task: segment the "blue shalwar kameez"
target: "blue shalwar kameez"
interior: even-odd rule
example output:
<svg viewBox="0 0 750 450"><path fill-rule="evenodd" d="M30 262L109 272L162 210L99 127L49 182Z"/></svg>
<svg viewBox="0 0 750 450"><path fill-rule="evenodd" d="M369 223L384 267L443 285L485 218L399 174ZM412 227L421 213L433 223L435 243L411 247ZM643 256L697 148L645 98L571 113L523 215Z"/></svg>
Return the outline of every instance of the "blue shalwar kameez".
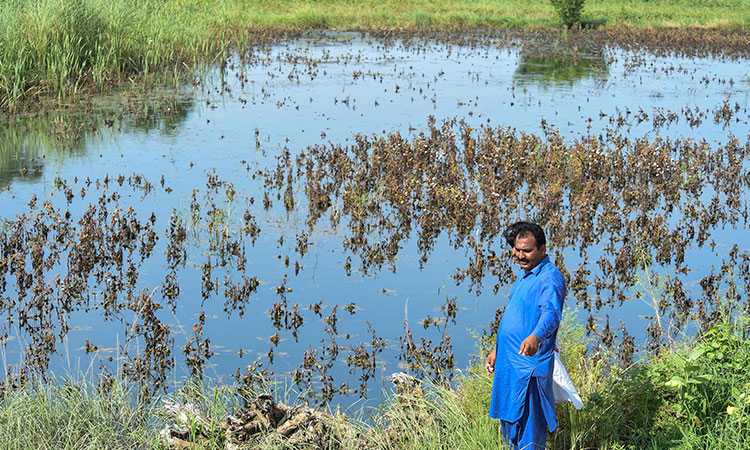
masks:
<svg viewBox="0 0 750 450"><path fill-rule="evenodd" d="M513 285L509 302L498 329L493 387L489 416L500 420L503 436L513 449L539 450L546 448L547 430L554 431L557 427L552 382L554 350L566 289L563 274L546 257L529 272L522 271ZM537 353L533 356L524 356L519 353L521 342L533 333L540 341Z"/></svg>

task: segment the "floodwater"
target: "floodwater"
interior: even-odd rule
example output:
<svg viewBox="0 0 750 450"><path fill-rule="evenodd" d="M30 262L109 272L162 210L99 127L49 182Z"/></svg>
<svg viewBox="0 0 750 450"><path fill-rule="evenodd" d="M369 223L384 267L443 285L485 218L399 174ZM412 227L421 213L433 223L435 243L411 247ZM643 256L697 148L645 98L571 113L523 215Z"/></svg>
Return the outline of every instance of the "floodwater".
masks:
<svg viewBox="0 0 750 450"><path fill-rule="evenodd" d="M548 45L537 48L492 43L470 47L430 41L384 42L356 35L306 37L256 51L249 61L230 60L224 68L210 68L202 82L147 99L92 99L94 114L53 113L0 125L0 210L8 231L19 214L30 214L32 199L49 200L74 226L103 195L120 194L103 207L112 214L129 210L144 224L153 215L154 251L142 260L137 250L133 259L139 275L131 291L153 293L159 321L167 325L173 341L167 364L167 381L179 380L188 373L182 348L189 342L207 343L212 354L202 370L208 379L227 382L254 361L293 385L290 374L309 356L320 358L311 367L313 379L330 374L336 382L358 387L361 371L350 369L345 360L361 342L370 350L377 349L367 325L383 340L384 349L372 353L376 363L369 376L370 397L386 384L385 377L405 367L399 357L406 322L416 341L425 336L435 346L448 331L457 370L466 367L475 351L476 338L507 302L510 286L503 282L494 293L497 276L485 272L481 290L455 280L456 269L468 266L474 250L454 243L449 232L441 232L424 262L415 234L404 237L394 258L381 267L362 268L347 241L346 216L337 227L322 219L310 230L304 185L290 184L293 204L285 203L285 186L268 186L281 156L288 152L289 167L298 169L294 159L312 145L356 146L358 133L370 137L396 133L409 141L428 129L428 124L458 119L474 129L501 127L539 136L555 128L566 143L589 136L705 141L713 149L735 138L744 146L749 134L750 73L747 59L663 57L611 48L572 50ZM57 331L48 370L57 374L122 370L115 362L129 359L132 368L151 335L140 326L144 309L124 307L107 313L103 303L106 280L90 281L87 305L49 313L56 319L44 323ZM711 228L713 246L688 246L684 289L699 295L701 279L720 266L731 246L737 244L741 253L748 251L748 238L741 223ZM260 231L237 241L244 249L244 274L259 282L241 309L228 304L226 280L237 283L244 277L236 261L221 265L215 236L238 236L247 224L246 210ZM635 297L638 287L629 287L627 301L594 311L600 325L609 315L613 329L621 319L639 347L645 345L651 307ZM4 369L17 372L25 363L34 327L25 328L15 308L3 308L6 339L3 354ZM179 289L173 312L159 289L172 268L166 254L172 216L186 224L185 264L173 268ZM456 297L455 325L424 328L424 317L443 318L442 305ZM286 314L274 327L273 306L283 301L286 312L296 309L304 325L287 327L292 315ZM45 272L47 283L63 278L71 266L64 257ZM575 243L559 249L570 269L582 260ZM7 277L6 303L30 302L35 293L19 300L14 278ZM331 337L340 349L325 373L314 369L330 358ZM215 288L206 292L205 261L214 264L208 278ZM592 247L587 256L594 261L603 253L601 245ZM368 234L375 242L386 233L373 227ZM498 239L493 248L502 259L508 255ZM655 272L670 274L675 267L655 265ZM588 319L579 304L576 316L582 324ZM577 300L570 292L565 305L575 309ZM299 252L299 236L304 232L308 245ZM731 119L720 118L721 109L732 111ZM743 189L739 202L746 206L748 195ZM126 115L116 106L129 102ZM333 327L329 318L338 304ZM746 159L736 162L747 170ZM49 297L61 295L57 287Z"/></svg>

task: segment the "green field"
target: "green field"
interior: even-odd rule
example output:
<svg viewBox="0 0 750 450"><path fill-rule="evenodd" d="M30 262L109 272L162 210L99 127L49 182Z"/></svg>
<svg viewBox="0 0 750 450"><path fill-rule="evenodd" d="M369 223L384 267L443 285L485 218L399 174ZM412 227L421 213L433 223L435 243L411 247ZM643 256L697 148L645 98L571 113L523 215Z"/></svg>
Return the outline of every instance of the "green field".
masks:
<svg viewBox="0 0 750 450"><path fill-rule="evenodd" d="M436 28L556 27L559 23L549 2L541 0L531 2L516 0L419 0L410 1L388 0L383 1L365 0L274 1L264 0L256 1L230 0L211 2L200 0L175 0L165 2L165 9L183 16L187 21L199 20L204 12L216 19L216 23L242 27L251 26L282 28L290 27L311 28L334 28L352 30L371 30L381 28L404 28L409 29ZM588 0L584 11L583 24L631 26L679 26L746 27L750 22L750 2L743 0L689 1L684 0Z"/></svg>
<svg viewBox="0 0 750 450"><path fill-rule="evenodd" d="M88 93L107 90L123 82L143 84L151 82L179 84L187 69L225 59L230 50L246 48L284 35L305 30L354 30L387 33L420 33L450 30L563 30L562 26L548 1L490 0L381 1L365 0L274 1L268 0L5 0L0 11L0 112L39 108L39 102L52 100L59 105L72 104ZM750 21L750 0L689 1L685 0L587 0L581 18L583 29L590 30L633 28L643 30L716 30L719 34L728 30L746 30Z"/></svg>

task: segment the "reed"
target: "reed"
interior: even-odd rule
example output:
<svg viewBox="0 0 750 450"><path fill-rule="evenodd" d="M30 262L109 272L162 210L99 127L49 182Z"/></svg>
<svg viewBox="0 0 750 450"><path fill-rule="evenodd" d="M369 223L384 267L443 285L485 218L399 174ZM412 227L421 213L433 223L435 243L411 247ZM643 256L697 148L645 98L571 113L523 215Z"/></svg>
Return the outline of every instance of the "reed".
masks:
<svg viewBox="0 0 750 450"><path fill-rule="evenodd" d="M35 383L14 391L6 391L0 403L0 449L77 449L120 449L149 448L154 437L149 424L154 410L147 405L138 403L130 391L123 384L115 384L106 392L89 383L69 380L60 380L44 383Z"/></svg>
<svg viewBox="0 0 750 450"><path fill-rule="evenodd" d="M88 92L106 90L123 81L161 82L167 74L177 71L183 73L187 67L195 67L199 61L215 60L223 54L228 44L227 39L215 38L215 25L206 19L198 20L198 16L175 16L160 2L133 0L102 1L98 0L10 0L0 11L0 91L0 109L13 110L25 101L55 98L58 104L69 104Z"/></svg>

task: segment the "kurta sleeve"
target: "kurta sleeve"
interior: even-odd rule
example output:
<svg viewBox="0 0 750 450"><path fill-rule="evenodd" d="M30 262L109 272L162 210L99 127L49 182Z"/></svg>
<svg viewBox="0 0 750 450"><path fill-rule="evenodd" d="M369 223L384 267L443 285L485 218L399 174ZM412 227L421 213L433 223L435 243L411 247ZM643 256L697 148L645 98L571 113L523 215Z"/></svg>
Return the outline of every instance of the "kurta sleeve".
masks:
<svg viewBox="0 0 750 450"><path fill-rule="evenodd" d="M550 337L558 328L561 318L561 313L562 305L565 295L565 286L563 280L557 280L553 277L549 278L540 289L537 304L541 311L539 319L532 333L541 341Z"/></svg>

